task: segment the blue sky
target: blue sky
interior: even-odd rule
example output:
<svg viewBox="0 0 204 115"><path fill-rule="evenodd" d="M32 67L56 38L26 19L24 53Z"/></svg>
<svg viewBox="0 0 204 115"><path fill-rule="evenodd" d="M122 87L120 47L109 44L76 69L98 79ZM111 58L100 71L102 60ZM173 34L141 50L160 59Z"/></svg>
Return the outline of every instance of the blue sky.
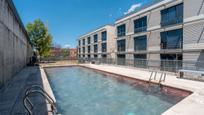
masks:
<svg viewBox="0 0 204 115"><path fill-rule="evenodd" d="M28 22L32 22L36 19L40 19L44 22L48 24L49 30L53 38L54 43L60 44L63 47L67 46L72 47L76 47L77 41L76 41L79 36L85 33L95 29L106 24L112 24L118 18L122 16L129 11L130 11L135 8L153 1L154 0L13 0L15 5L24 24L27 24Z"/></svg>

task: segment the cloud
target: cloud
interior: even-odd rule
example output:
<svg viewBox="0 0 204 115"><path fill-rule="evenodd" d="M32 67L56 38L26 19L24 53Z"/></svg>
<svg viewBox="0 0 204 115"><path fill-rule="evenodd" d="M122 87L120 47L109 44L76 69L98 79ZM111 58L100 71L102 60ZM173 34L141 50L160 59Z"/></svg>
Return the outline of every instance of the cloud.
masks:
<svg viewBox="0 0 204 115"><path fill-rule="evenodd" d="M134 11L136 10L134 9L141 7L142 5L142 3L137 3L139 4L135 4L130 7L127 12L124 13L125 15L130 13Z"/></svg>
<svg viewBox="0 0 204 115"><path fill-rule="evenodd" d="M66 44L62 47L65 48L70 48L72 46L70 44Z"/></svg>
<svg viewBox="0 0 204 115"><path fill-rule="evenodd" d="M113 15L111 14L109 14L110 19Z"/></svg>

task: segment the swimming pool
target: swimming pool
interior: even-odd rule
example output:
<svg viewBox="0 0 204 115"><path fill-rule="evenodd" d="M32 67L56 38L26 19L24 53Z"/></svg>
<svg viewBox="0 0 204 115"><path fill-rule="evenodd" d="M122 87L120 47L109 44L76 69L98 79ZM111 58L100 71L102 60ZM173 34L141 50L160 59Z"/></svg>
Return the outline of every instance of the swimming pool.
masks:
<svg viewBox="0 0 204 115"><path fill-rule="evenodd" d="M159 115L183 99L183 97L175 96L169 96L157 91L153 90L146 90L145 88L137 87L131 85L115 78L111 77L105 75L90 69L79 67L63 67L61 68L47 68L46 71L50 83L54 93L57 101L57 105L59 112L63 115Z"/></svg>

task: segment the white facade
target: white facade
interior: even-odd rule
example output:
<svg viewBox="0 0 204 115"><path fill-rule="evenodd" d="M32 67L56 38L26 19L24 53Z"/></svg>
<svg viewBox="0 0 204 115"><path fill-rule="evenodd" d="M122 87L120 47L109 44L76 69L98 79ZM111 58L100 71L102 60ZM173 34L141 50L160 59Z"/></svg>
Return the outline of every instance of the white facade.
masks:
<svg viewBox="0 0 204 115"><path fill-rule="evenodd" d="M78 57L81 58L102 58L103 56L109 58L116 58L114 57L115 55L115 30L114 26L108 25L105 26L100 28L94 31L88 33L80 37L78 41ZM105 32L106 32L106 40L103 41L102 38L102 33ZM106 51L102 51L102 45L103 43L106 44ZM98 37L96 42L94 42L94 35L97 35ZM94 45L97 45L98 49L97 47L98 50L94 52ZM88 43L88 38L90 38L90 43ZM88 47L90 47L90 52L88 51ZM83 39L85 42L85 44L83 44ZM83 52L83 49L85 49L85 52Z"/></svg>
<svg viewBox="0 0 204 115"><path fill-rule="evenodd" d="M160 55L163 54L176 54L182 55L183 60L204 61L204 56L203 52L204 46L204 1L202 0L165 0L161 2L151 6L138 12L132 14L116 21L115 24L116 28L121 25L125 24L126 26L126 32L125 36L119 37L118 36L117 40L125 39L126 41L126 49L124 53L125 56L126 54L126 59L134 59L134 55L137 54L146 54L147 56L147 60L160 60ZM161 49L161 32L165 32L173 30L177 30L175 29L183 29L183 40L182 42L183 48L173 49ZM161 26L161 11L175 6L181 4L183 4L183 19L182 23L171 24L167 26ZM147 49L144 51L135 51L134 46L134 38L138 36L142 36L144 35L148 36L147 37ZM147 16L147 30L142 32L134 33L134 21L141 18Z"/></svg>

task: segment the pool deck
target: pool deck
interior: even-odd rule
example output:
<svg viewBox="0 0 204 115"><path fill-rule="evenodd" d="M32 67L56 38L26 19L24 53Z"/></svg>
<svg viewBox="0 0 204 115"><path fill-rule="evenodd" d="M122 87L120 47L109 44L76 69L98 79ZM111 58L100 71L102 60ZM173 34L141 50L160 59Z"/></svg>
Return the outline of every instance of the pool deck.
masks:
<svg viewBox="0 0 204 115"><path fill-rule="evenodd" d="M162 114L163 115L204 115L204 82L192 81L193 80L180 79L176 77L178 76L171 74L167 74L166 81L161 83L163 85L172 87L189 91L194 92L189 96L187 97L177 104ZM121 75L130 77L141 80L148 81L151 73L150 71L135 68L119 66L103 65L86 64L82 64L79 66L82 66L107 72ZM158 74L156 78L157 78L157 80L152 82L158 82L161 74Z"/></svg>
<svg viewBox="0 0 204 115"><path fill-rule="evenodd" d="M0 115L27 115L27 111L25 109L23 105L23 100L25 93L26 89L28 88L32 85L39 85L43 87L45 91L49 92L48 93L54 100L55 102L55 99L44 71L42 68L38 67L26 67L16 75L13 78L10 82L0 90ZM48 113L48 110L50 110L46 100L41 96L36 94L37 95L32 95L30 99L34 105L33 112L38 115L44 115ZM39 106L40 104L40 108Z"/></svg>
<svg viewBox="0 0 204 115"><path fill-rule="evenodd" d="M41 84L44 88L54 99L56 101L54 97L53 93L48 81L45 73L43 67L52 67L75 66L81 66L111 73L129 77L145 81L149 81L149 79L151 72L141 69L122 66L106 65L83 64L77 65L78 64L62 63L59 63L55 64L41 64L41 67L27 67L24 69L14 77L13 78L7 85L5 89L4 88L0 90L0 115L10 115L17 114L22 115L26 112L23 106L22 101L25 91L25 90L29 85L36 84ZM162 85L173 87L193 92L192 94L184 99L162 114L163 115L204 115L204 82L200 82L196 81L181 79L177 78L177 76L172 74L168 74L165 82L162 82ZM44 111L41 111L37 109L34 111L37 111L41 113L43 113L47 112L48 107L46 105L46 103L42 103L42 102L43 101L38 98L40 97L32 97L35 99L36 103L41 102L42 106L43 106L47 107ZM158 82L158 80L160 76L160 74L156 76L157 80L151 82Z"/></svg>

